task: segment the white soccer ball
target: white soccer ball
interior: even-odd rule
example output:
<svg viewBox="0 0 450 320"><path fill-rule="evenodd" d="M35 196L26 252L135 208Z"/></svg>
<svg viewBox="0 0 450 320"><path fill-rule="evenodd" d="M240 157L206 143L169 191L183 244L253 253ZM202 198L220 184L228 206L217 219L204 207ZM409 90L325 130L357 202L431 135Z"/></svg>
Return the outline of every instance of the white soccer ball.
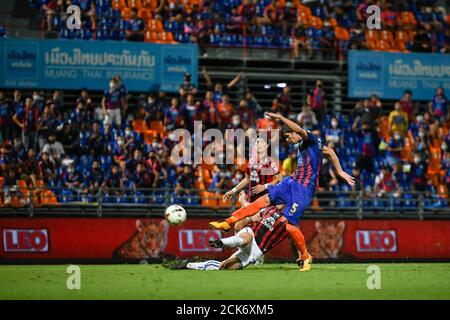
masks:
<svg viewBox="0 0 450 320"><path fill-rule="evenodd" d="M179 205L172 205L168 207L167 207L165 211L165 217L168 222L172 225L178 225L176 226L182 225L185 221L187 217L187 213L185 209L181 206Z"/></svg>

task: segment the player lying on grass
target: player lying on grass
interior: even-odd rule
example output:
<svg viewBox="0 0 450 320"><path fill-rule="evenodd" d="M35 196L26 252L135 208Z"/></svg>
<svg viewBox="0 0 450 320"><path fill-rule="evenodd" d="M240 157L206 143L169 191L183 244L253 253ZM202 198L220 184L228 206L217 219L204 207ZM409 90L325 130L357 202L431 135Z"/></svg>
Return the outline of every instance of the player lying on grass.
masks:
<svg viewBox="0 0 450 320"><path fill-rule="evenodd" d="M235 229L237 233L233 236L209 241L210 246L217 248L227 247L230 248L239 248L230 257L223 261L210 260L198 263L185 261L180 263L171 265L170 268L175 269L208 270L214 270L225 269L234 270L244 268L251 264L259 265L263 263L265 254L289 236L286 230L287 221L275 206L270 206L259 213L235 223Z"/></svg>
<svg viewBox="0 0 450 320"><path fill-rule="evenodd" d="M248 205L248 202L252 202L268 193L268 187L276 184L282 180L282 176L279 172L277 164L272 158L268 156L267 152L269 145L263 137L257 137L253 153L253 155L250 159L247 172L245 178L231 190L224 195L224 201L235 195L241 190L249 186L247 189L247 200L243 206ZM299 227L292 225L287 225L288 228L291 234L295 234L296 238L291 238L295 245L300 255L297 261L302 271L308 271L311 267L312 259L308 252L305 239L301 230L294 232L290 229ZM309 261L306 265L302 262Z"/></svg>
<svg viewBox="0 0 450 320"><path fill-rule="evenodd" d="M235 211L232 216L221 222L211 222L210 227L224 231L228 231L231 227L230 225L249 216L270 205L286 204L283 214L288 221L287 229L291 237L297 242L302 235L300 229L296 227L304 211L309 205L314 195L318 183L318 179L323 156L324 155L328 157L336 171L337 175L347 182L352 187L355 183L354 178L342 170L339 160L334 150L323 145L320 137L311 132L304 129L294 122L279 114L267 112L267 115L271 117L282 121L284 125L283 133L289 143L294 144L299 144L298 151L297 168L293 175L285 178L282 182L272 186L268 186L268 193L250 204ZM310 265L312 258L309 256L303 263Z"/></svg>

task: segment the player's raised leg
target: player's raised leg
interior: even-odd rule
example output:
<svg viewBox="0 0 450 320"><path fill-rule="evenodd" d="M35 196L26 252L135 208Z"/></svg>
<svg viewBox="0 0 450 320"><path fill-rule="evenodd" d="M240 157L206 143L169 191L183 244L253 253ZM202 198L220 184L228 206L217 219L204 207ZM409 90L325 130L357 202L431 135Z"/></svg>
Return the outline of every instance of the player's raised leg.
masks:
<svg viewBox="0 0 450 320"><path fill-rule="evenodd" d="M262 209L270 205L270 199L268 194L259 198L245 207L242 207L234 212L233 212L231 216L223 221L217 222L213 222L209 223L210 227L214 229L218 229L220 230L227 231L231 228L231 224L232 224L247 217L251 216L255 214Z"/></svg>

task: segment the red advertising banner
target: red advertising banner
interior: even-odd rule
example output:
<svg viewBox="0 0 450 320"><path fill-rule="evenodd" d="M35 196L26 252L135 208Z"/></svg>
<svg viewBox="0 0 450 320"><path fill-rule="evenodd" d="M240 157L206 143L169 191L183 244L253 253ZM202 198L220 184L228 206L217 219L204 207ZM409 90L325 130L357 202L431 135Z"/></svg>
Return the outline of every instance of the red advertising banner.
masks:
<svg viewBox="0 0 450 320"><path fill-rule="evenodd" d="M209 257L224 258L233 251L209 248L208 239L218 239L221 235L219 231L208 229L208 219L188 219L182 227L170 226L165 220L159 219L119 218L0 218L0 260L38 259L57 259L136 260L171 256L186 257ZM304 220L300 225L307 241L310 252L317 259L347 259L356 260L379 259L450 259L450 220ZM269 253L267 258L287 259L292 257L289 241L285 241Z"/></svg>

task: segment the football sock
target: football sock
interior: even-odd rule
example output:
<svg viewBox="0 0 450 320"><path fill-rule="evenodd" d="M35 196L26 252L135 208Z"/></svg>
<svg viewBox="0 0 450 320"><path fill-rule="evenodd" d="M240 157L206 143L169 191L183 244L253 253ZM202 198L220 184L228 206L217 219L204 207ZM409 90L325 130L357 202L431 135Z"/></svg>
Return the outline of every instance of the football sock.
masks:
<svg viewBox="0 0 450 320"><path fill-rule="evenodd" d="M264 196L259 198L245 207L242 207L231 214L233 215L225 220L228 224L231 224L250 216L254 215L255 214L262 209L268 206L271 203L267 203L266 197Z"/></svg>
<svg viewBox="0 0 450 320"><path fill-rule="evenodd" d="M229 237L221 239L222 242L224 246L234 248L239 247L243 244L244 240L244 239L238 236L232 236L230 237Z"/></svg>
<svg viewBox="0 0 450 320"><path fill-rule="evenodd" d="M196 263L188 263L186 266L187 269L196 270L208 271L211 270L219 270L221 262L220 261L212 260L208 260L208 261Z"/></svg>
<svg viewBox="0 0 450 320"><path fill-rule="evenodd" d="M286 230L287 230L290 236L294 241L297 248L300 251L302 260L303 259L307 259L309 255L307 249L305 240L304 236L302 232L298 227L288 223L286 226Z"/></svg>

